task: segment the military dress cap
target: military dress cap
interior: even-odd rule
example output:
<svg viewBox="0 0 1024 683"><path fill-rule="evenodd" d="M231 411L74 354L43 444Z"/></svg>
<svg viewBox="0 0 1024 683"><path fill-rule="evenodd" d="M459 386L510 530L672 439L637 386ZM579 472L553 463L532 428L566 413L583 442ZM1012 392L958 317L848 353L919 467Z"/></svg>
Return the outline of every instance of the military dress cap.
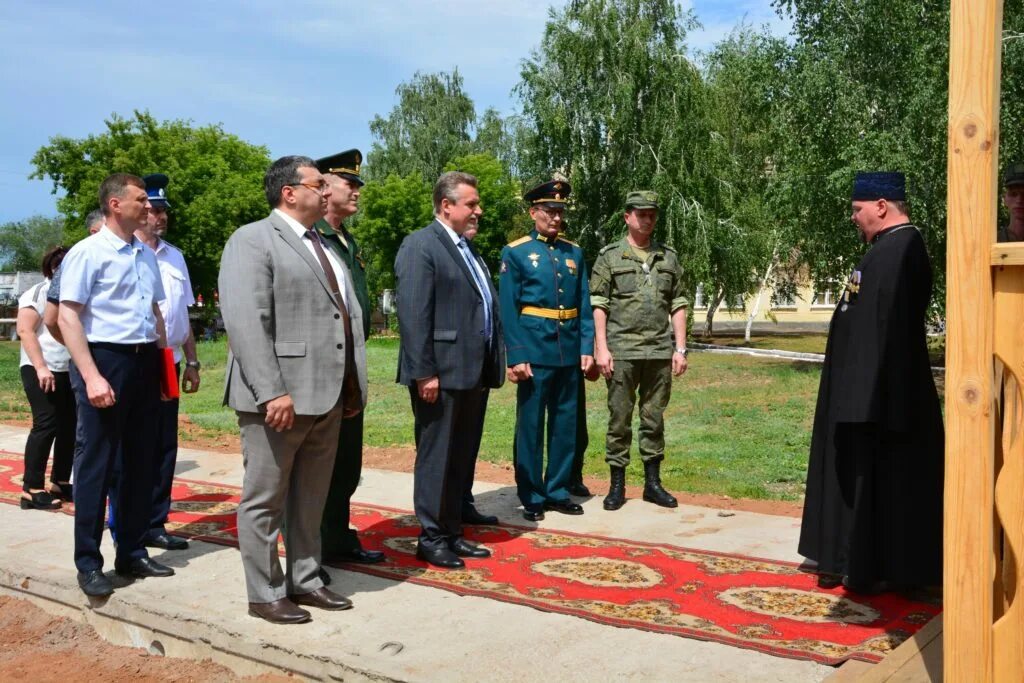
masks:
<svg viewBox="0 0 1024 683"><path fill-rule="evenodd" d="M899 172L858 172L855 177L851 199L855 201L870 201L880 199L885 199L895 201L906 201L906 183L904 174Z"/></svg>
<svg viewBox="0 0 1024 683"><path fill-rule="evenodd" d="M568 197L572 192L571 186L568 182L560 180L551 180L538 185L524 194L524 200L533 206L543 206L549 208L564 208Z"/></svg>
<svg viewBox="0 0 1024 683"><path fill-rule="evenodd" d="M637 191L632 191L627 194L625 203L626 209L658 209L658 193L648 190L639 190Z"/></svg>
<svg viewBox="0 0 1024 683"><path fill-rule="evenodd" d="M316 163L318 170L324 174L334 174L354 182L360 186L365 185L360 176L360 168L362 161L361 152L357 149L350 149L334 155L318 159Z"/></svg>
<svg viewBox="0 0 1024 683"><path fill-rule="evenodd" d="M1004 171L1003 182L1004 187L1019 186L1024 186L1024 162L1011 163Z"/></svg>
<svg viewBox="0 0 1024 683"><path fill-rule="evenodd" d="M166 196L166 188L169 182L168 176L161 173L155 173L144 176L143 179L148 197L151 205L160 208L170 208L170 204Z"/></svg>

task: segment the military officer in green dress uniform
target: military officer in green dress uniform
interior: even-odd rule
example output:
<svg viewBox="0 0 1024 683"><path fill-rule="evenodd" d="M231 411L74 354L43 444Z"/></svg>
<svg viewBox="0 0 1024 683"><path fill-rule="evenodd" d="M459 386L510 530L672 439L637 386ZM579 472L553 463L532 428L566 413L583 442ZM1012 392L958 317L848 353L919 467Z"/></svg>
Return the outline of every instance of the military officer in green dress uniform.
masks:
<svg viewBox="0 0 1024 683"><path fill-rule="evenodd" d="M558 235L571 187L567 182L554 180L535 187L524 195L534 227L530 234L508 244L502 251L499 294L507 351L508 378L517 385L517 413L514 457L518 492L527 521L543 520L545 509L576 515L584 513L582 507L570 500L568 488L576 450L578 412L577 401L581 372L589 371L593 363L593 321L585 262L580 246ZM545 434L549 460L544 468Z"/></svg>
<svg viewBox="0 0 1024 683"><path fill-rule="evenodd" d="M652 239L658 215L658 196L653 191L634 191L627 194L625 216L628 234L620 240L603 248L594 264L590 285L595 322L595 361L607 381L609 418L606 440L606 457L611 473L610 491L602 504L606 510L617 510L625 503L625 469L629 462L632 433L632 415L639 391L639 451L644 464L645 480L643 500L665 507L677 507L677 500L662 487L659 474L665 448L663 413L670 399L673 377L683 374L687 368L686 334L687 300L684 294L680 266L674 249Z"/></svg>
<svg viewBox="0 0 1024 683"><path fill-rule="evenodd" d="M366 564L380 563L386 559L384 552L363 549L354 529L350 528L350 502L361 477L364 411L342 420L334 469L321 523L322 558L324 562L350 562ZM352 277L353 289L363 314L364 338L369 338L371 305L366 280L365 267L358 244L344 226L342 221L356 213L362 182L359 174L362 158L359 149L352 149L317 160L317 166L331 188L326 216L313 226L320 233L331 250L347 267ZM321 568L321 576L325 584L330 582L329 576Z"/></svg>

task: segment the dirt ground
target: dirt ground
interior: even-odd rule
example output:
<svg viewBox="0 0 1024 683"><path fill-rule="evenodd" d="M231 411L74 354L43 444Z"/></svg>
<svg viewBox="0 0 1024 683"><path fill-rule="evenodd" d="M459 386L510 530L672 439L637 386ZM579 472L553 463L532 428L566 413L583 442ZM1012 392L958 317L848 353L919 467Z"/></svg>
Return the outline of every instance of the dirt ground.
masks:
<svg viewBox="0 0 1024 683"><path fill-rule="evenodd" d="M164 683L250 681L257 683L282 683L296 679L279 675L242 678L208 659L200 661L151 655L140 649L112 645L103 640L92 627L66 618L53 616L25 600L0 595L0 681L103 681L107 683Z"/></svg>

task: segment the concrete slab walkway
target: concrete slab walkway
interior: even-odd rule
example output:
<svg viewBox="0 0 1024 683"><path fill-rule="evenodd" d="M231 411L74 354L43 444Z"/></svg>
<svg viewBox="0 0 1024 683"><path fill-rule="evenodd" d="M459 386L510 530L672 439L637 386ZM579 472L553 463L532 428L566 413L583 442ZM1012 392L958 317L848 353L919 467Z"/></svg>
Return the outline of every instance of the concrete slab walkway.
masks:
<svg viewBox="0 0 1024 683"><path fill-rule="evenodd" d="M143 647L160 654L212 658L242 674L287 670L314 680L421 681L605 681L821 681L836 670L811 662L784 659L715 643L598 624L583 619L477 597L463 597L438 589L331 568L334 589L352 599L356 608L338 614L314 610L314 622L298 626L274 626L248 616L241 564L237 549L200 542L181 552L153 551L155 557L178 570L176 577L117 583L111 599L90 602L77 588L72 556L72 519L66 515L23 510L0 504L0 591L33 600L48 610L89 622L109 641ZM587 513L577 518L550 514L541 527L794 561L799 520L744 512L720 518L715 510L686 506L670 511L632 500L621 510L609 514L596 497L584 504ZM240 456L184 449L180 450L178 476L240 486L242 473ZM412 475L369 469L355 498L362 502L411 510ZM510 523L521 522L512 487L477 483L478 507ZM0 426L0 448L22 453L27 429ZM108 541L103 550L110 570L114 551Z"/></svg>

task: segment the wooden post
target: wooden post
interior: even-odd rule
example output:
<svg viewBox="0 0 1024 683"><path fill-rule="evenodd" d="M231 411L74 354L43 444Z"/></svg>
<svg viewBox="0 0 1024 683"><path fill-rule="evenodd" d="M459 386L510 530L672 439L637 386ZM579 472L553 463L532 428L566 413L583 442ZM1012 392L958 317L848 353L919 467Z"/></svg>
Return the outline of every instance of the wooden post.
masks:
<svg viewBox="0 0 1024 683"><path fill-rule="evenodd" d="M944 575L944 676L947 681L978 683L993 681L993 580L995 571L993 538L994 510L993 335L991 253L996 223L999 95L1001 71L1002 0L951 0L949 111L947 267L946 435Z"/></svg>

